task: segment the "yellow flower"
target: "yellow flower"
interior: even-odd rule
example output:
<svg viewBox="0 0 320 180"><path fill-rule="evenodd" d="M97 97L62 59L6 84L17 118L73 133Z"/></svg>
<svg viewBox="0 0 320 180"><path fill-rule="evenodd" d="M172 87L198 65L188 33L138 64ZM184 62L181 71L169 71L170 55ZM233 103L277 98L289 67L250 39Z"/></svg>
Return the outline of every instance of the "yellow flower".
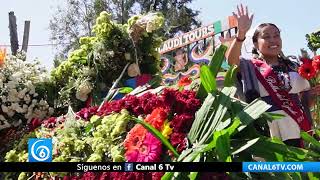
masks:
<svg viewBox="0 0 320 180"><path fill-rule="evenodd" d="M164 137L168 139L172 132L172 128L170 128L170 123L167 121L166 120L162 128L162 132L161 132Z"/></svg>
<svg viewBox="0 0 320 180"><path fill-rule="evenodd" d="M4 64L6 55L6 49L4 48L0 48L0 67Z"/></svg>

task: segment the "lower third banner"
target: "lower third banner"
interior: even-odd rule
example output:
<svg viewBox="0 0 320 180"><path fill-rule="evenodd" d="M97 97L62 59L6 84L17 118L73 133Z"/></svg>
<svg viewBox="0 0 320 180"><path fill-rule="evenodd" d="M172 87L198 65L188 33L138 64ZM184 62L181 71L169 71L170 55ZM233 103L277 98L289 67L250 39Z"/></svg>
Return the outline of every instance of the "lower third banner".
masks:
<svg viewBox="0 0 320 180"><path fill-rule="evenodd" d="M243 168L243 172L320 172L320 162L244 162L242 168Z"/></svg>
<svg viewBox="0 0 320 180"><path fill-rule="evenodd" d="M190 163L183 163L173 162L169 163L165 162L157 163L133 163L129 162L123 163L112 162L108 163L98 163L77 162L79 163L71 162L32 162L27 162L23 163L19 162L0 162L0 171L3 172L89 172L108 172L106 171L115 172L155 172L159 171L174 172L230 172L242 172L242 163L240 162L225 163L223 162Z"/></svg>
<svg viewBox="0 0 320 180"><path fill-rule="evenodd" d="M109 162L102 163L98 162L93 163L89 162L27 162L23 163L19 162L0 162L0 172L109 172L157 172L161 171L170 172L320 172L320 162L233 162L229 163L225 162L202 162L196 163L174 162L143 163L129 162Z"/></svg>

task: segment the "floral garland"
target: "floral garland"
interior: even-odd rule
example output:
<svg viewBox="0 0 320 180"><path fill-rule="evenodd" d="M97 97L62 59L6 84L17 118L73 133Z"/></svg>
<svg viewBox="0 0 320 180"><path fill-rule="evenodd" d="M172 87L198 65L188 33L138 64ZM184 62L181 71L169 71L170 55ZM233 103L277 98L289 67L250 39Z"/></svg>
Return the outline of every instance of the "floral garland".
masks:
<svg viewBox="0 0 320 180"><path fill-rule="evenodd" d="M142 117L145 121L161 132L164 137L168 139L175 148L180 152L187 147L186 136L193 122L195 113L202 103L196 97L196 92L186 90L180 91L173 89L164 89L162 93L158 94L146 93L140 96L136 96L128 95L122 99L104 103L98 112L98 107L83 108L77 113L70 112L62 117L51 117L39 123L29 123L31 133L36 137L50 137L54 139L53 154L53 162L76 162L80 161L95 162L102 162L106 161L117 162L121 161L138 162L155 162L163 160L164 157L172 157L171 151L164 151L164 147L159 140L139 124L134 125L130 119L130 115ZM138 173L126 173L112 172L110 173L84 173L81 177L77 176L78 179L85 179L88 177L92 177L108 179L147 178L160 179L163 173L154 172ZM28 160L25 158L22 159L18 157L26 157L27 152L20 143L20 146L13 149L6 154L6 161L16 162ZM72 179L77 178L74 176L68 176L64 173L50 173L51 176L64 176L64 179ZM40 122L35 119L31 122ZM21 176L27 175L22 173Z"/></svg>
<svg viewBox="0 0 320 180"><path fill-rule="evenodd" d="M4 59L0 61L4 62L0 68L0 105L1 103L0 112L0 130L7 128L11 126L17 126L21 124L25 124L30 123L33 118L37 118L42 119L49 117L53 114L54 110L48 103L45 96L38 90L38 84L48 81L48 77L45 69L39 66L40 62L36 61L31 63L25 61L15 56L8 56Z"/></svg>

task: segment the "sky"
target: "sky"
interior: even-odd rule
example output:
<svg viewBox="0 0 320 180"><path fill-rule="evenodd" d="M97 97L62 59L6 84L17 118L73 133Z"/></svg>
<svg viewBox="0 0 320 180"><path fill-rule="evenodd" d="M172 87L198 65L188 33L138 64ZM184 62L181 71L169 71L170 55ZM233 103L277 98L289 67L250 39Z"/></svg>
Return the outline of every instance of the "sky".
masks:
<svg viewBox="0 0 320 180"><path fill-rule="evenodd" d="M9 18L8 13L13 10L17 20L17 29L19 45L22 45L24 25L24 21L30 20L29 45L45 44L49 44L51 43L49 39L50 35L49 26L49 22L55 11L55 7L65 1L62 0L5 0L5 2L1 3L0 10L0 45L10 45L9 24ZM53 66L53 59L55 52L54 48L51 46L29 46L27 50L27 59L32 60L38 58L47 69L51 69ZM10 46L5 48L10 51ZM21 47L18 48L21 49Z"/></svg>
<svg viewBox="0 0 320 180"><path fill-rule="evenodd" d="M190 6L195 9L200 11L199 19L205 25L209 24L233 14L231 13L236 10L236 5L242 3L249 6L249 11L254 14L254 18L252 28L263 22L270 22L276 24L281 30L281 35L283 42L283 50L286 55L298 55L301 47L307 49L307 43L305 39L305 34L312 32L316 30L320 29L320 16L319 12L320 0L307 0L303 1L291 0L267 0L263 1L259 0L222 0L218 1L212 0L194 0ZM63 5L64 0L6 0L0 7L0 45L10 45L10 39L8 25L8 15L9 11L14 11L17 19L17 25L19 44L22 44L24 21L31 20L29 40L29 45L40 44L51 44L50 39L49 22L55 11L55 7L59 5ZM53 58L56 50L51 46L41 46L39 47L29 46L27 56L28 60L38 58L47 69L53 68ZM252 50L249 37L245 43L248 51ZM7 47L8 51L11 48Z"/></svg>
<svg viewBox="0 0 320 180"><path fill-rule="evenodd" d="M200 11L201 12L199 17L204 25L209 24L228 16L232 15L232 12L237 12L237 4L241 3L248 6L249 12L254 14L252 29L254 29L259 24L268 22L276 24L280 28L283 45L283 51L285 55L299 55L301 47L302 48L308 49L305 35L320 29L320 15L319 10L320 4L320 0L307 0L303 1L291 0L263 0L265 1L257 0L225 0L221 1L207 0L195 0L191 6L191 7ZM248 52L251 51L253 46L251 39L247 38L244 44ZM244 47L242 51L246 51Z"/></svg>

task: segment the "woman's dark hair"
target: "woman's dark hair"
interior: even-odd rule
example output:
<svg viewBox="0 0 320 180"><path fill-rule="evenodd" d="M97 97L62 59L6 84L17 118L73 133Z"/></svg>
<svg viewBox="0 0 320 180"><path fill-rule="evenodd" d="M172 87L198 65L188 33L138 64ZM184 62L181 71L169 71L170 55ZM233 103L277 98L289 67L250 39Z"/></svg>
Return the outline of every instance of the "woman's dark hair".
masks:
<svg viewBox="0 0 320 180"><path fill-rule="evenodd" d="M253 46L252 53L254 55L255 55L259 56L258 50L254 47Z"/></svg>
<svg viewBox="0 0 320 180"><path fill-rule="evenodd" d="M275 27L280 33L280 29L274 24L270 23L263 23L259 25L256 29L252 38L253 43L256 43L258 40L258 36L260 35L261 31L261 29L267 26L271 26Z"/></svg>

